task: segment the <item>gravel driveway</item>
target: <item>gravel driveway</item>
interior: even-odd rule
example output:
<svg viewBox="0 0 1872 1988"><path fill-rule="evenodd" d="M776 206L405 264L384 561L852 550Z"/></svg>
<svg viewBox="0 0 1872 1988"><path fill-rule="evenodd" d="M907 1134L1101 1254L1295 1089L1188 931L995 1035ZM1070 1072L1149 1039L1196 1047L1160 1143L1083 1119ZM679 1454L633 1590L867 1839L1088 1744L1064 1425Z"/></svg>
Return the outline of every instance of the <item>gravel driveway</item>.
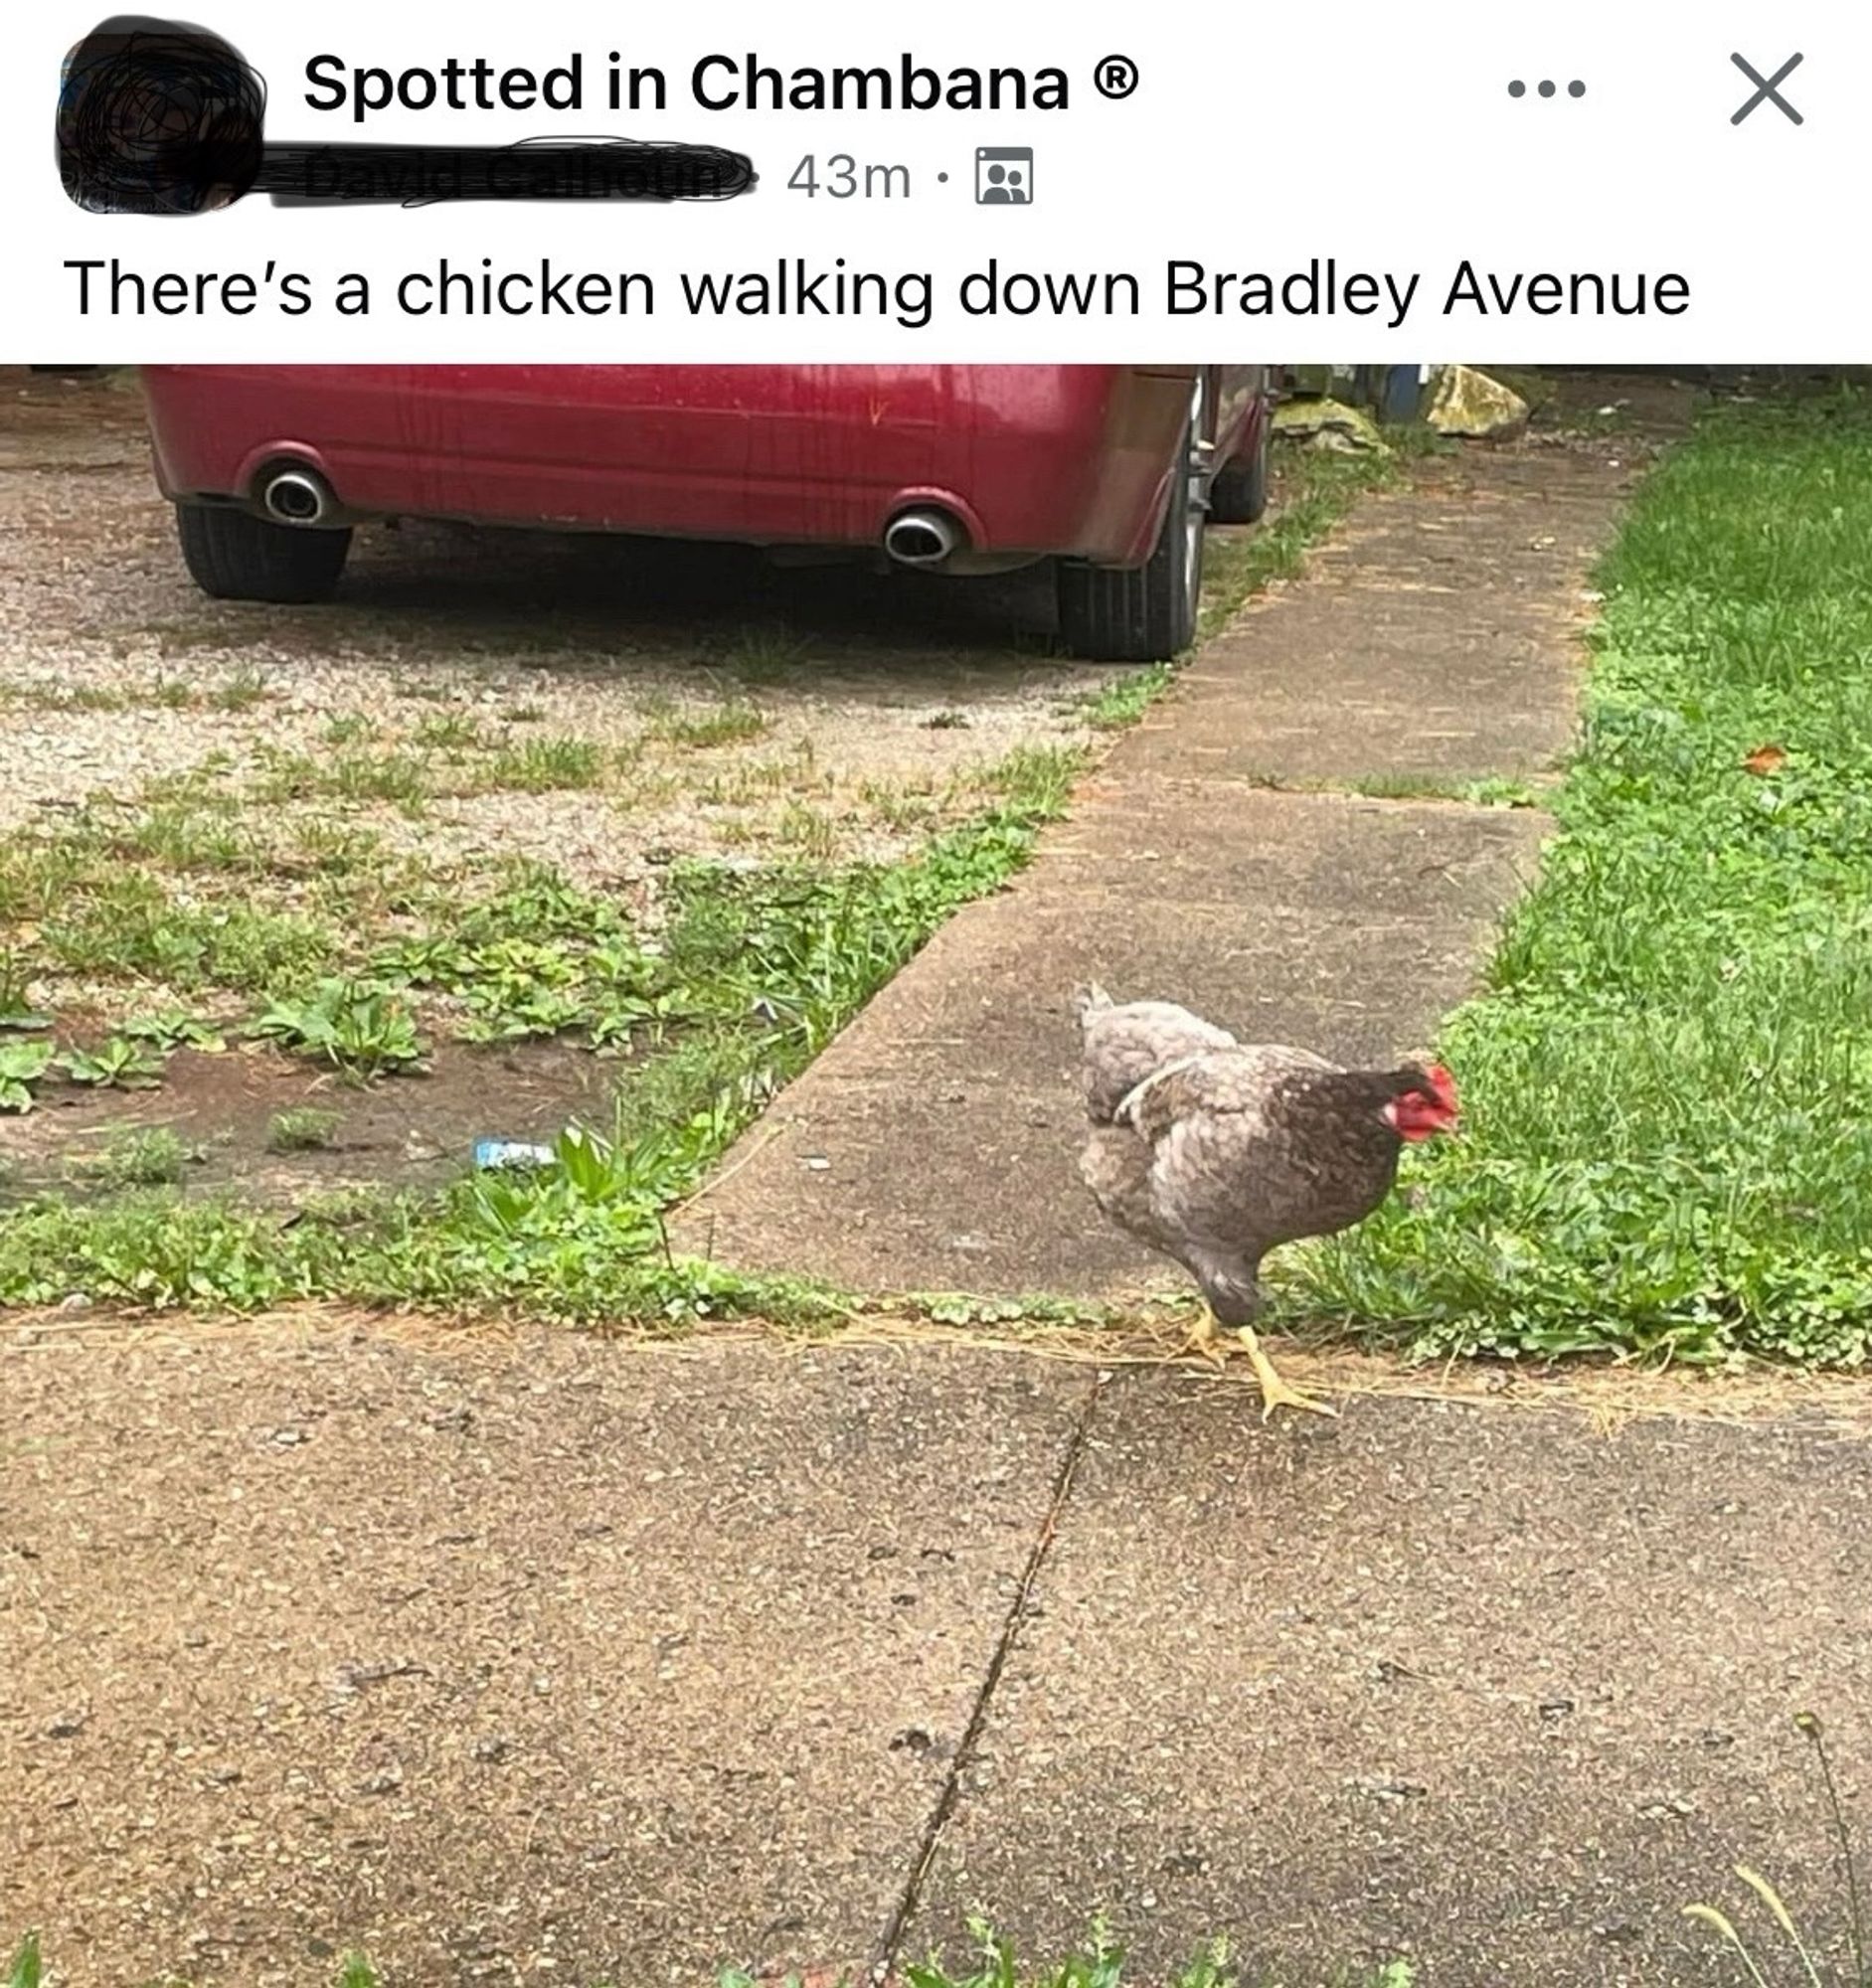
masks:
<svg viewBox="0 0 1872 1988"><path fill-rule="evenodd" d="M96 792L130 801L153 779L189 773L214 760L220 778L249 780L282 753L326 756L337 746L492 755L543 738L574 738L605 747L611 768L597 784L560 791L433 794L414 839L406 815L366 798L339 811L441 855L528 854L596 883L627 878L643 848L726 856L803 834L795 808L811 805L819 855L891 855L919 839L970 772L1023 746L1067 744L1084 737L1082 700L1111 673L1048 656L1045 574L993 585L870 576L847 569L778 571L747 551L563 535L421 527L364 532L337 604L311 609L214 602L192 586L150 472L133 375L66 381L11 369L0 378L0 736L11 773L0 799L0 829L18 827Z"/></svg>

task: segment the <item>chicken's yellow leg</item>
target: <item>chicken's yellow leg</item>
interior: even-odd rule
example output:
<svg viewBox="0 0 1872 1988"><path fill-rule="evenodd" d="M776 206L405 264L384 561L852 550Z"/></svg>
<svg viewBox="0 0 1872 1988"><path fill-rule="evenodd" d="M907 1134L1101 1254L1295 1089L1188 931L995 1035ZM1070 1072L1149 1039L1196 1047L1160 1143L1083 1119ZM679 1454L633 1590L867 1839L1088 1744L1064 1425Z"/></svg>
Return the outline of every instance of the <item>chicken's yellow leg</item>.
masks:
<svg viewBox="0 0 1872 1988"><path fill-rule="evenodd" d="M1238 1330L1238 1337L1255 1370L1264 1401L1264 1421L1270 1418L1277 1406L1336 1417L1337 1408L1296 1390L1283 1381L1263 1349L1252 1327L1244 1326Z"/></svg>
<svg viewBox="0 0 1872 1988"><path fill-rule="evenodd" d="M1211 1309L1206 1303L1202 1308L1196 1325L1178 1350L1178 1357L1193 1353L1212 1364L1219 1373L1226 1367L1227 1348L1220 1338L1220 1327Z"/></svg>

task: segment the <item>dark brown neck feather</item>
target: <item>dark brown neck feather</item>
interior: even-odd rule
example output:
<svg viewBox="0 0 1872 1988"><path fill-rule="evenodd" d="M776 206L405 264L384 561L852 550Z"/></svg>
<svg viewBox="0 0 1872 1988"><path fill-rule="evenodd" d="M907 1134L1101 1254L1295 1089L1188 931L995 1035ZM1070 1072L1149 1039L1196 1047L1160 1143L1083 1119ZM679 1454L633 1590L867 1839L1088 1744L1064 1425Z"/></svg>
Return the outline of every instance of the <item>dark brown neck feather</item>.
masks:
<svg viewBox="0 0 1872 1988"><path fill-rule="evenodd" d="M1336 1152L1347 1158L1375 1164L1395 1163L1404 1143L1399 1133L1383 1116L1383 1107L1420 1079L1422 1073L1334 1070L1295 1077L1281 1086L1276 1107L1290 1140L1310 1158Z"/></svg>

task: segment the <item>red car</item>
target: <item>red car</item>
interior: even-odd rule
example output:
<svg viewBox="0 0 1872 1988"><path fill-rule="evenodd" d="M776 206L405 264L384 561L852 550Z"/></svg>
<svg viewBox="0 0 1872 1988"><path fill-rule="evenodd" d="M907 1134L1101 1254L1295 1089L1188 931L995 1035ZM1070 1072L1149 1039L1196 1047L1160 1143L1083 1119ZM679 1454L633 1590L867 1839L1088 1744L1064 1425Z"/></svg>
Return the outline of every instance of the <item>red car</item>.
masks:
<svg viewBox="0 0 1872 1988"><path fill-rule="evenodd" d="M215 596L279 601L322 599L337 585L356 522L398 516L801 547L857 549L903 566L967 576L1057 560L1061 631L1079 654L1106 660L1161 660L1194 637L1205 521L1252 522L1266 505L1270 375L1259 367L546 366L152 367L144 370L158 483L175 505L183 556L198 584Z"/></svg>

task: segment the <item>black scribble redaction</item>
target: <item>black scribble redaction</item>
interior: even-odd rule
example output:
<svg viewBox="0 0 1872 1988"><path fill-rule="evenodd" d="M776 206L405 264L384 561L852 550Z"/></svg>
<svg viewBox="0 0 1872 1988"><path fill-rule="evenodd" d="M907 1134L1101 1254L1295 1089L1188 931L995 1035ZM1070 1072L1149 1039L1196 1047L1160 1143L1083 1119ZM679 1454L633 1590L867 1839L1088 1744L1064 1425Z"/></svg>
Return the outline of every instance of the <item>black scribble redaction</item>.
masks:
<svg viewBox="0 0 1872 1988"><path fill-rule="evenodd" d="M206 29L138 17L115 17L96 26L68 57L62 82L57 126L59 167L68 196L87 210L106 213L185 214L228 205L253 189L261 170L265 84L229 43Z"/></svg>
<svg viewBox="0 0 1872 1988"><path fill-rule="evenodd" d="M264 144L265 83L227 40L200 26L122 15L99 23L67 58L57 119L57 158L65 192L81 208L105 214L186 215L226 207L255 191L281 205L364 204L418 206L446 201L720 201L751 191L758 177L749 158L727 148L613 138L533 140L506 147Z"/></svg>

